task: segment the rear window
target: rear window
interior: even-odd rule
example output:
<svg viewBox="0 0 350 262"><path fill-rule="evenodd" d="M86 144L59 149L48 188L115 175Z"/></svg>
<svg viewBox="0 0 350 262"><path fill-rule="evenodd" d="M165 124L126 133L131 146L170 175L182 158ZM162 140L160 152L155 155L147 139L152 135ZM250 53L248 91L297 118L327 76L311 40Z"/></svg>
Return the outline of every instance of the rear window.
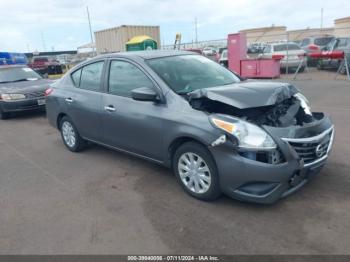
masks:
<svg viewBox="0 0 350 262"><path fill-rule="evenodd" d="M319 46L324 46L328 44L333 38L334 37L323 37L321 38L315 38L314 43L315 44Z"/></svg>
<svg viewBox="0 0 350 262"><path fill-rule="evenodd" d="M280 45L275 45L273 48L275 52L283 51L292 50L300 50L300 47L296 44L278 44Z"/></svg>
<svg viewBox="0 0 350 262"><path fill-rule="evenodd" d="M90 90L97 91L100 89L101 80L103 69L104 62L97 62L84 66L82 69L80 80L79 88ZM74 80L74 76L72 76L73 78ZM77 77L78 79L78 74Z"/></svg>
<svg viewBox="0 0 350 262"><path fill-rule="evenodd" d="M41 76L34 71L30 68L26 67L6 67L4 68L0 67L0 83L14 82L19 81L26 81L41 79Z"/></svg>

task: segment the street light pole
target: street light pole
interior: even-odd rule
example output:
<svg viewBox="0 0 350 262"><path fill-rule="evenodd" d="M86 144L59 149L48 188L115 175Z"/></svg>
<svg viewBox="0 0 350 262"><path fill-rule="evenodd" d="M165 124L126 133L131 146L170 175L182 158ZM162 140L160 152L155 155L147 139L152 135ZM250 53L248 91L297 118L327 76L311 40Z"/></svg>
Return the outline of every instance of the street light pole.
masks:
<svg viewBox="0 0 350 262"><path fill-rule="evenodd" d="M93 54L95 53L95 49L93 45L94 45L93 35L92 30L90 16L89 9L87 5L86 10L87 8L87 13L89 26L91 41L92 46Z"/></svg>
<svg viewBox="0 0 350 262"><path fill-rule="evenodd" d="M197 18L195 18L195 40L197 46L198 44L198 27Z"/></svg>

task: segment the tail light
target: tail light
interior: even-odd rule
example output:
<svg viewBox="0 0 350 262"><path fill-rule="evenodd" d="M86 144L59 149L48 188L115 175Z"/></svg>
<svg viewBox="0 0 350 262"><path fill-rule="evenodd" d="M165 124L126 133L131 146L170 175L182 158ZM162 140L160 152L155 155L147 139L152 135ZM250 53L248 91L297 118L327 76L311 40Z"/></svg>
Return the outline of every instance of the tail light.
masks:
<svg viewBox="0 0 350 262"><path fill-rule="evenodd" d="M272 55L272 59L276 60L280 60L284 58L284 55Z"/></svg>
<svg viewBox="0 0 350 262"><path fill-rule="evenodd" d="M48 96L55 90L53 88L50 88L46 89L44 94L46 95L44 96Z"/></svg>
<svg viewBox="0 0 350 262"><path fill-rule="evenodd" d="M308 46L308 50L313 51L320 51L319 47L316 45L311 44L311 45Z"/></svg>

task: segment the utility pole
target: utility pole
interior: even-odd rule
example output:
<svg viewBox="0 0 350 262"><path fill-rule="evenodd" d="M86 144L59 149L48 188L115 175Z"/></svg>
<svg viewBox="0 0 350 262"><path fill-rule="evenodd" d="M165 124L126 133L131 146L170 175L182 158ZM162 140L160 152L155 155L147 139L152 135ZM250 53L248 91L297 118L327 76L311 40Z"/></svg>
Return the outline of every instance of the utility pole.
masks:
<svg viewBox="0 0 350 262"><path fill-rule="evenodd" d="M196 17L195 19L195 40L197 46L198 44L198 22Z"/></svg>
<svg viewBox="0 0 350 262"><path fill-rule="evenodd" d="M320 28L322 32L323 26L323 8L321 8L321 21Z"/></svg>
<svg viewBox="0 0 350 262"><path fill-rule="evenodd" d="M46 51L46 46L44 36L43 31L40 31L41 37L43 48L44 50L42 51Z"/></svg>
<svg viewBox="0 0 350 262"><path fill-rule="evenodd" d="M91 24L90 15L89 10L87 5L86 10L87 8L87 14L89 26L91 40L91 44L93 45L94 44L93 37L92 29ZM95 48L92 46L92 51L93 49L93 55L95 52Z"/></svg>

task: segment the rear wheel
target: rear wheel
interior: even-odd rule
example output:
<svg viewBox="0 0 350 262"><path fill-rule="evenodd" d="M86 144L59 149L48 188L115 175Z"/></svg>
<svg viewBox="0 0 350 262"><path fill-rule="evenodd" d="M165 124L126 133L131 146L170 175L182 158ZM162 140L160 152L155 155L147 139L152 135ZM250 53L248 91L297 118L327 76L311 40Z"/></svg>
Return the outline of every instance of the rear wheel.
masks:
<svg viewBox="0 0 350 262"><path fill-rule="evenodd" d="M188 142L179 147L175 153L173 159L173 171L176 176L178 181L187 193L198 199L207 201L214 200L221 195L221 190L220 190L218 173L215 162L210 153L205 147L198 143L194 142Z"/></svg>
<svg viewBox="0 0 350 262"><path fill-rule="evenodd" d="M80 136L76 128L70 118L66 116L64 117L63 117L60 123L60 130L63 142L68 149L73 152L78 152L84 149L86 145L86 141L82 138Z"/></svg>

